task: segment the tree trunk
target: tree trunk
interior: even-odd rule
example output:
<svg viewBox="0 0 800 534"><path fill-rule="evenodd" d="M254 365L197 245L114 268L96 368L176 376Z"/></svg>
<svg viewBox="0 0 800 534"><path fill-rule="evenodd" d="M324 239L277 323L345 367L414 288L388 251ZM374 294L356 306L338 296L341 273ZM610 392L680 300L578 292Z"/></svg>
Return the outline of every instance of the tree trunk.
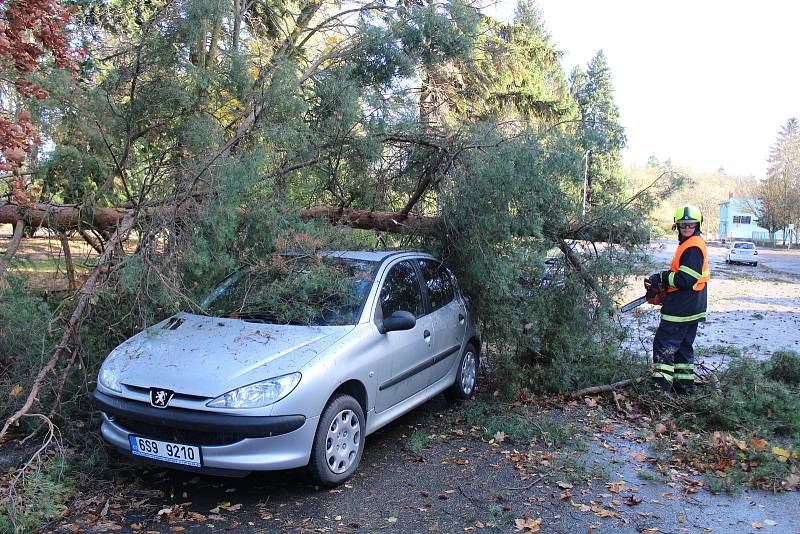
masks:
<svg viewBox="0 0 800 534"><path fill-rule="evenodd" d="M69 242L66 233L60 230L58 233L62 248L64 252L66 271L67 271L68 289L72 293L76 288L76 284L74 268Z"/></svg>
<svg viewBox="0 0 800 534"><path fill-rule="evenodd" d="M404 215L397 212L364 210L326 206L316 206L308 208L299 209L299 216L305 220L323 220L331 224L337 224L359 229L374 230L395 233L430 233L436 219L432 217L428 217L411 214ZM29 224L57 230L67 230L78 229L82 223L79 209L68 206L53 206L42 204L35 204L23 210L15 204L0 201L0 223L12 223L22 217ZM100 231L112 232L119 226L123 218L133 210L123 208L102 208L93 210L91 224ZM174 218L176 211L174 206L165 205L142 210L140 215L145 218ZM241 217L246 217L246 213L241 213Z"/></svg>
<svg viewBox="0 0 800 534"><path fill-rule="evenodd" d="M13 237L4 255L0 259L0 285L2 283L6 269L17 250L23 236L24 222L20 217L15 222ZM0 220L0 222L8 222L4 221Z"/></svg>

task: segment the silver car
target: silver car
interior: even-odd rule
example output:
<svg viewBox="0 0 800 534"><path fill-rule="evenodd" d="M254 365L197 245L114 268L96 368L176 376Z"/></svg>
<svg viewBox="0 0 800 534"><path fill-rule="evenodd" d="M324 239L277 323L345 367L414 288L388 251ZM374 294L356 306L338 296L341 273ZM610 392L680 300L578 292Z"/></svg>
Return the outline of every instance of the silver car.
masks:
<svg viewBox="0 0 800 534"><path fill-rule="evenodd" d="M481 343L464 299L451 272L441 262L426 253L404 252L332 252L321 256L340 273L331 282L348 288L349 298L313 300L301 325L292 319L246 309L242 302L260 292L259 278L246 268L225 279L202 305L207 314L179 313L129 338L110 353L101 367L93 400L102 415L101 435L121 452L165 466L214 474L242 476L252 471L277 470L306 466L314 479L324 485L338 485L354 473L364 450L366 436L443 391L451 399L467 399L474 393ZM306 268L289 257L288 276L302 276ZM309 297L306 290L293 294L293 301Z"/></svg>

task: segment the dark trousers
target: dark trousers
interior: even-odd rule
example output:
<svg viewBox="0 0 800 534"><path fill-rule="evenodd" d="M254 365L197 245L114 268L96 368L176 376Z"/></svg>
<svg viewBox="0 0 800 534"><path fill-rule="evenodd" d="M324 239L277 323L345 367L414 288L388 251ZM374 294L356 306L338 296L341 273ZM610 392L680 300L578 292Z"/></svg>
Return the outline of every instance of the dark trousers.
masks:
<svg viewBox="0 0 800 534"><path fill-rule="evenodd" d="M693 357L694 353L693 344L696 336L698 323L696 321L688 324L672 322L661 320L653 341L653 377L656 384L666 391L674 391L678 393L686 393L692 391L694 387L694 364Z"/></svg>

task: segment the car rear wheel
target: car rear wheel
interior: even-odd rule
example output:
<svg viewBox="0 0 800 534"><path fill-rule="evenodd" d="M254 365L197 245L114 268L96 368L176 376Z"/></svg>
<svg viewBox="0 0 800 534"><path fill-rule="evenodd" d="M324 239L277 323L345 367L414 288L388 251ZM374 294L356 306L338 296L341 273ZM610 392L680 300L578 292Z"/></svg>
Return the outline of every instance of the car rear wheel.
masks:
<svg viewBox="0 0 800 534"><path fill-rule="evenodd" d="M314 440L308 467L311 477L320 484L327 486L336 486L351 477L357 468L364 450L366 424L362 408L351 395L339 395L331 399L322 413Z"/></svg>
<svg viewBox="0 0 800 534"><path fill-rule="evenodd" d="M449 389L445 390L445 395L449 401L465 400L471 397L474 392L477 380L478 358L478 354L474 346L468 342L463 352L460 360L455 382Z"/></svg>

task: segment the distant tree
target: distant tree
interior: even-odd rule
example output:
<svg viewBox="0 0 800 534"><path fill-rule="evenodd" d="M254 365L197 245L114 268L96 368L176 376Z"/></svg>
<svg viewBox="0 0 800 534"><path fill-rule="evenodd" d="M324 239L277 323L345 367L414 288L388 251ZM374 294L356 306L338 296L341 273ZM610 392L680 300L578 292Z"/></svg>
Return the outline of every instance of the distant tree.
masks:
<svg viewBox="0 0 800 534"><path fill-rule="evenodd" d="M795 118L789 118L779 131L775 142L771 147L768 162L767 176L760 186L758 196L760 203L757 214L761 226L768 229L772 232L784 229L784 244L786 239L786 230L790 224L800 224L800 122Z"/></svg>
<svg viewBox="0 0 800 534"><path fill-rule="evenodd" d="M589 63L586 72L576 67L570 77L570 91L579 108L580 122L578 128L578 137L583 150L588 153L588 173L591 184L589 192L589 206L603 205L618 198L623 190L623 181L621 161L621 150L626 146L626 139L616 103L610 69L601 49Z"/></svg>

